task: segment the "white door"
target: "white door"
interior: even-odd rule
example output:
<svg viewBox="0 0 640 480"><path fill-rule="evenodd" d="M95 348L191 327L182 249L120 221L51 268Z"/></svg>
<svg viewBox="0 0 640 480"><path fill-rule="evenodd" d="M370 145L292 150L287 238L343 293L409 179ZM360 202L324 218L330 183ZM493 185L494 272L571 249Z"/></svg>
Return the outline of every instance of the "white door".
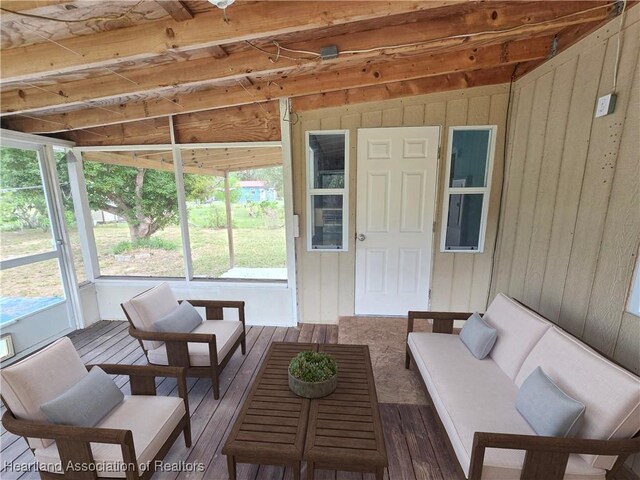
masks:
<svg viewBox="0 0 640 480"><path fill-rule="evenodd" d="M2 188L0 202L4 202L5 211L0 223L4 228L0 253L0 329L3 334L11 334L15 356L20 356L65 334L75 326L75 316L69 299L70 291L68 262L64 248L63 222L58 213L64 209L60 194L56 190L59 181L55 175L55 162L42 146L26 145L4 139L0 148L0 184Z"/></svg>
<svg viewBox="0 0 640 480"><path fill-rule="evenodd" d="M359 315L406 315L408 310L425 310L428 306L432 252L432 242L436 192L439 127L401 127L397 128L370 128L358 130L356 249L356 272L355 313Z"/></svg>

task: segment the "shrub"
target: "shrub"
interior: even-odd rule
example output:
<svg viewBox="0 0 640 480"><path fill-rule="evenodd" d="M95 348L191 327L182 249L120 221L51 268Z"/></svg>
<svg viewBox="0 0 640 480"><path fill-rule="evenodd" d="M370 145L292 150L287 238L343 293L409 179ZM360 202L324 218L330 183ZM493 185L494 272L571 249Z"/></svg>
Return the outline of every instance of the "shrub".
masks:
<svg viewBox="0 0 640 480"><path fill-rule="evenodd" d="M325 353L313 352L309 351L305 351L297 354L291 361L289 367L289 372L293 377L306 382L321 382L329 379L337 373L337 365L333 357Z"/></svg>
<svg viewBox="0 0 640 480"><path fill-rule="evenodd" d="M218 229L222 228L226 228L226 213L225 209L221 205L215 204L211 204L204 213L203 218L204 227L209 228L214 228Z"/></svg>
<svg viewBox="0 0 640 480"><path fill-rule="evenodd" d="M161 238L152 237L133 241L122 241L112 247L112 252L116 255L140 249L148 249L172 251L178 249L179 245L177 243Z"/></svg>

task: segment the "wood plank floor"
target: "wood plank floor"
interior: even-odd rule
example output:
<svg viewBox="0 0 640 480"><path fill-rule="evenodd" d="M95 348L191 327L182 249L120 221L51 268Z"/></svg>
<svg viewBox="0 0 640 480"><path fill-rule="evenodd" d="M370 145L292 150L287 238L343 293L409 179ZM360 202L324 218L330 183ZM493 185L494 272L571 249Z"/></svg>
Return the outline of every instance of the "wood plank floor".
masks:
<svg viewBox="0 0 640 480"><path fill-rule="evenodd" d="M192 427L193 447L187 450L181 436L166 457L164 462L200 465L199 471L159 472L153 478L176 480L227 480L226 459L221 450L270 342L275 341L291 341L327 343L337 343L338 326L304 324L301 328L251 327L247 333L247 352L244 356L237 350L221 375L220 400L213 400L210 381L206 379L188 379L188 385ZM388 480L450 480L465 479L458 464L445 447L445 440L439 430L431 406L380 404L390 466L384 477ZM85 363L110 363L145 364L146 360L137 342L128 336L126 322L102 321L87 329L73 332L70 337ZM3 430L0 437L0 476L3 480L40 478L35 472L20 473L6 467L12 463L27 464L33 461L33 456L23 439ZM293 480L292 470L281 467L238 464L238 480ZM316 472L317 480L371 480L373 475L349 472L321 471ZM158 379L158 395L177 395L175 381L171 379ZM114 379L125 394L129 392L128 378L120 376Z"/></svg>
<svg viewBox="0 0 640 480"><path fill-rule="evenodd" d="M221 375L221 400L213 400L210 381L206 379L188 379L188 385L192 427L193 445L191 449L186 449L180 437L164 461L199 464L202 471L192 472L158 472L154 478L177 480L182 479L225 480L227 476L226 458L220 453L222 447L270 342L275 341L291 341L329 343L337 343L338 326L308 324L299 328L251 327L247 333L247 354L243 357L238 350ZM455 470L455 461L441 447L443 439L433 435L431 428L435 421L429 407L383 404L381 410L384 425L390 464L386 477L390 480L446 480L463 477ZM111 363L144 364L146 360L137 342L128 336L126 322L102 321L87 329L73 332L70 337L85 363ZM24 440L2 429L0 461L2 468L0 475L3 480L39 478L35 472L20 473L6 467L11 463L26 464L33 461L33 456ZM292 471L281 467L240 464L238 470L238 480L288 480L293 478ZM316 472L316 480L370 480L373 476L348 472L322 471ZM175 381L171 379L158 379L158 395L177 395ZM116 383L125 393L129 392L128 377L115 377Z"/></svg>

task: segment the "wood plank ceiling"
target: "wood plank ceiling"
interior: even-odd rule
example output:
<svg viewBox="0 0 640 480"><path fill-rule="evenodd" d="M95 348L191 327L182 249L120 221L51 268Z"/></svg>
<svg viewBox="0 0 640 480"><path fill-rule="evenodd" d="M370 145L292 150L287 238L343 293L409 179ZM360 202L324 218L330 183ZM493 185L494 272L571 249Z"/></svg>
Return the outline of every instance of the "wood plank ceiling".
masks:
<svg viewBox="0 0 640 480"><path fill-rule="evenodd" d="M169 143L169 115L173 117L178 143L276 140L280 138L277 97L290 96L294 113L324 107L506 82L527 72L622 12L622 1L237 1L224 12L204 0L183 1L1 0L0 114L3 127L25 132L55 135L85 145L148 144ZM334 44L339 50L338 58L322 60L319 48Z"/></svg>

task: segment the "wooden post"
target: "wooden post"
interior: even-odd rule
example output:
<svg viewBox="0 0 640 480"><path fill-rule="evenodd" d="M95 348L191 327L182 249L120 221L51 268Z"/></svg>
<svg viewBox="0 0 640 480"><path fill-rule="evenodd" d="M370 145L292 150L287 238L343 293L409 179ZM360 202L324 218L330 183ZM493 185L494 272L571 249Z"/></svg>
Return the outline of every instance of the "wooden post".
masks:
<svg viewBox="0 0 640 480"><path fill-rule="evenodd" d="M232 223L231 204L230 197L229 176L229 172L225 170L224 175L225 201L227 224L228 241L229 255L229 259L230 269L234 268L235 264L234 251L233 230Z"/></svg>
<svg viewBox="0 0 640 480"><path fill-rule="evenodd" d="M179 220L183 250L183 258L186 282L190 281L194 278L192 259L188 222L188 212L186 202L186 195L184 186L183 167L180 147L176 141L174 122L173 116L169 116L169 126L171 142L173 164L179 215Z"/></svg>

